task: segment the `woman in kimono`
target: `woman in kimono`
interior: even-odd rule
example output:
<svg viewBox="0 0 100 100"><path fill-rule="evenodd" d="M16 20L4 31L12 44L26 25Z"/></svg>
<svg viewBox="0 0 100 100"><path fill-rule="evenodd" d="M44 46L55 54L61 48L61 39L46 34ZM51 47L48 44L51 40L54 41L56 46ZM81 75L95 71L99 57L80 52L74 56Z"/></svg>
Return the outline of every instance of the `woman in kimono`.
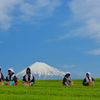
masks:
<svg viewBox="0 0 100 100"><path fill-rule="evenodd" d="M73 81L71 80L71 76L70 72L67 72L63 79L63 83L62 81L63 85L70 86L68 85L73 85Z"/></svg>
<svg viewBox="0 0 100 100"><path fill-rule="evenodd" d="M95 78L91 77L91 73L89 71L88 73L87 71L86 76L83 81L83 85L86 86L93 86L94 84L94 79Z"/></svg>
<svg viewBox="0 0 100 100"><path fill-rule="evenodd" d="M0 85L4 85L4 77L2 72L1 71L1 66L0 69Z"/></svg>
<svg viewBox="0 0 100 100"><path fill-rule="evenodd" d="M6 77L6 81L5 85L10 85L11 86L19 84L18 83L18 79L14 73L14 70L11 68L9 68L8 71L8 76Z"/></svg>
<svg viewBox="0 0 100 100"><path fill-rule="evenodd" d="M23 77L23 80L24 86L33 86L35 82L35 79L31 72L31 69L29 68L26 69L26 73Z"/></svg>

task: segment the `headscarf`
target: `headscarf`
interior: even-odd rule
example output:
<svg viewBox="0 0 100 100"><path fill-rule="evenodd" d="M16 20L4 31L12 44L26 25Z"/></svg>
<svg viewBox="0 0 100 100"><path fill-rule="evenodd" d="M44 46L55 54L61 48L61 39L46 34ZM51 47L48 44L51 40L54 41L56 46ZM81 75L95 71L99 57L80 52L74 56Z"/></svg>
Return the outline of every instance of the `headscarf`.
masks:
<svg viewBox="0 0 100 100"><path fill-rule="evenodd" d="M14 70L11 68L9 68L8 71L10 71L14 73Z"/></svg>

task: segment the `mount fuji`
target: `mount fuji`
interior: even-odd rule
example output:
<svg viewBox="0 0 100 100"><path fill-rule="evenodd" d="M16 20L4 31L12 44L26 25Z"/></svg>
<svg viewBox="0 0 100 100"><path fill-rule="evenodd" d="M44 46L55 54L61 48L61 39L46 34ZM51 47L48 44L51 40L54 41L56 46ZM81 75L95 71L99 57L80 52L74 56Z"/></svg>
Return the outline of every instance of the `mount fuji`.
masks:
<svg viewBox="0 0 100 100"><path fill-rule="evenodd" d="M45 63L41 62L37 62L28 67L31 69L31 73L35 76L35 79L62 79L64 77L65 73L65 72L59 70L53 67L52 67ZM20 72L16 75L18 78L22 78L22 75L23 77L26 73L26 69L24 69L24 70Z"/></svg>

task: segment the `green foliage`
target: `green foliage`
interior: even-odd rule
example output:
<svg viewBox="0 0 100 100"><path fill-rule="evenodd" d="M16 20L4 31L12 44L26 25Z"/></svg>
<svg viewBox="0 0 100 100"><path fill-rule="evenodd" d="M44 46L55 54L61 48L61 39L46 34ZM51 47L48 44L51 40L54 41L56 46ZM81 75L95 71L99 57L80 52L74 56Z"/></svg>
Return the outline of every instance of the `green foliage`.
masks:
<svg viewBox="0 0 100 100"><path fill-rule="evenodd" d="M66 86L62 85L62 80L36 80L36 82L34 86L35 87L26 87L22 85L22 82L21 82L16 86L0 86L0 100L68 100L66 99L73 100L99 100L100 98L100 79L96 79L95 82L95 86L83 86L82 84L82 80L80 79L76 79L72 80L74 81L74 86Z"/></svg>

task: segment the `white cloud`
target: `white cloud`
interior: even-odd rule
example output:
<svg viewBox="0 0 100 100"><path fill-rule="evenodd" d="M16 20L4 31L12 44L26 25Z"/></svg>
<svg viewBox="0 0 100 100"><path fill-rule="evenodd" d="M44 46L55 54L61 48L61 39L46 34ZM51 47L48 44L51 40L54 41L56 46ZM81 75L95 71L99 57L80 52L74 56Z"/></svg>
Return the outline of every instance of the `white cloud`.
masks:
<svg viewBox="0 0 100 100"><path fill-rule="evenodd" d="M76 67L76 65L64 65L63 68L71 68Z"/></svg>
<svg viewBox="0 0 100 100"><path fill-rule="evenodd" d="M93 39L100 43L100 0L73 0L69 2L69 7L72 13L71 16L71 18L74 18L70 20L70 24L68 24L69 22L69 20L64 22L64 25L63 23L62 26L67 27L71 26L70 27L70 28L73 27L74 24L75 27L68 31L67 29L67 33L65 33L62 35L55 38L57 39L49 40L47 41L52 42L53 42L61 40L63 40L67 39L71 37L77 37L75 36L82 37L88 37L89 39ZM67 25L65 22L68 22Z"/></svg>
<svg viewBox="0 0 100 100"><path fill-rule="evenodd" d="M71 37L77 37L75 36L82 37L87 37L91 39L95 39L96 41L100 43L100 0L72 0L71 2L70 0L69 6L72 13L71 19L72 18L74 19L70 20L70 23L70 24L68 24L69 22L67 20L66 22L68 22L67 24L64 21L64 25L63 23L62 26L66 27L70 26L71 28L71 25L74 25L75 27L65 34L64 34L60 36L56 37L56 39L47 40L50 42L53 42L61 40L63 40L67 39Z"/></svg>
<svg viewBox="0 0 100 100"><path fill-rule="evenodd" d="M86 52L87 54L96 55L100 55L100 48Z"/></svg>
<svg viewBox="0 0 100 100"><path fill-rule="evenodd" d="M25 2L24 2L22 6L21 4L20 10L22 13L21 17L25 19L26 20L28 19L26 18L36 17L47 18L45 17L51 16L54 10L55 10L55 6L56 7L60 4L60 0L35 0L37 1L32 0L35 1L33 3Z"/></svg>
<svg viewBox="0 0 100 100"><path fill-rule="evenodd" d="M89 38L95 39L96 41L100 42L100 0L72 0L69 5L75 19L75 22L79 23L77 24L81 23L80 27L74 30L73 34L71 34L72 37L75 33L77 36L85 36Z"/></svg>
<svg viewBox="0 0 100 100"><path fill-rule="evenodd" d="M17 3L18 5L19 0L8 0L10 1L6 0L0 0L0 27L4 29L8 29L10 26L12 19L13 21L13 16L12 18L11 14L14 10L14 7Z"/></svg>
<svg viewBox="0 0 100 100"><path fill-rule="evenodd" d="M31 19L35 17L36 16L41 17L43 17L47 16L45 17L51 16L56 7L59 6L60 2L60 0L0 0L0 27L4 29L9 29L14 22L16 18L21 20L25 19L23 20L27 20L27 18L31 18Z"/></svg>

